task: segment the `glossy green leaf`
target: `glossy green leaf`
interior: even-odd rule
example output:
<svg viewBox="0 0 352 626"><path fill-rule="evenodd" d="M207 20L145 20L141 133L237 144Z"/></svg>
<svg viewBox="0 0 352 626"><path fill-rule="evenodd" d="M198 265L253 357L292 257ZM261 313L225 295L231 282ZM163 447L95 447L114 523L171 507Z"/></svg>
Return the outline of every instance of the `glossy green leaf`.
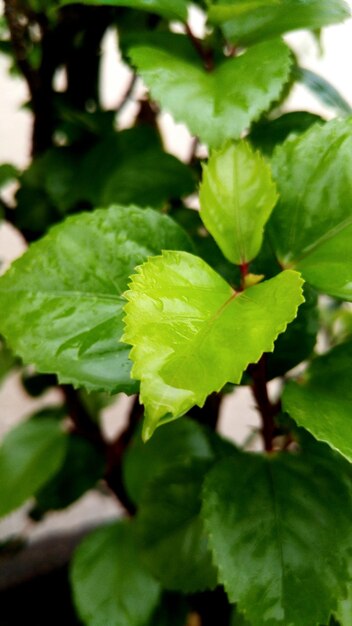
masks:
<svg viewBox="0 0 352 626"><path fill-rule="evenodd" d="M310 357L312 353L317 340L317 335L319 328L319 313L317 305L317 293L305 284L304 293L305 301L299 308L296 319L290 324L286 332L280 335L276 341L273 353L268 354L266 366L268 379L274 378L277 376L282 376L291 369Z"/></svg>
<svg viewBox="0 0 352 626"><path fill-rule="evenodd" d="M130 496L135 503L140 501L146 487L154 477L162 473L169 467L186 463L193 459L210 460L214 457L212 448L205 432L198 423L189 419L184 419L167 425L164 429L159 429L153 438L144 444L138 432L123 458L123 468L124 482Z"/></svg>
<svg viewBox="0 0 352 626"><path fill-rule="evenodd" d="M44 416L39 419L26 421L13 429L6 435L0 447L0 516L4 516L20 506L28 499L58 471L64 458L66 449L67 439L62 429L62 423Z"/></svg>
<svg viewBox="0 0 352 626"><path fill-rule="evenodd" d="M191 593L216 586L217 576L208 547L208 543L200 516L201 499L200 498L201 488L205 475L209 468L209 461L194 460L190 463L186 463L166 469L148 485L144 493L138 514L137 521L143 559L164 588Z"/></svg>
<svg viewBox="0 0 352 626"><path fill-rule="evenodd" d="M26 363L34 363L38 372L56 373L61 381L91 389L101 389L111 392L119 391L134 392L137 384L130 378L130 363L128 359L128 347L120 343L122 331L122 296L134 267L164 248L190 248L189 240L182 230L168 217L149 210L116 206L110 208L72 217L51 230L49 234L30 248L0 280L0 332L5 336L13 350L21 356Z"/></svg>
<svg viewBox="0 0 352 626"><path fill-rule="evenodd" d="M350 174L352 166L352 118L345 120L334 120L322 126L314 126L306 133L300 137L290 138L275 152L273 160L273 175L277 182L280 199L272 214L269 223L269 232L272 245L282 266L299 269L306 281L320 291L342 299L352 299L352 189L350 183Z"/></svg>
<svg viewBox="0 0 352 626"><path fill-rule="evenodd" d="M277 200L276 187L272 180L270 168L258 151L254 152L246 141L242 141L236 144L229 144L219 151L212 154L207 164L203 166L203 177L200 189L201 218L209 232L214 238L227 259L238 265L250 262L258 253L262 244L264 227Z"/></svg>
<svg viewBox="0 0 352 626"><path fill-rule="evenodd" d="M349 16L348 4L343 0L269 0L265 1L251 0L242 1L236 0L215 0L209 8L208 15L211 22L222 26L226 38L237 44L251 44L264 39L272 38L287 32L299 29L318 29L324 26L341 22Z"/></svg>
<svg viewBox="0 0 352 626"><path fill-rule="evenodd" d="M352 533L351 529L352 501L350 483L329 460L308 456L284 454L270 456L250 455L225 460L216 465L206 478L203 491L203 514L215 560L219 568L219 578L224 585L231 602L236 602L239 609L252 626L297 626L327 623L331 612L335 609L338 597L343 597L349 577L348 564L352 547Z"/></svg>
<svg viewBox="0 0 352 626"><path fill-rule="evenodd" d="M91 5L101 5L121 7L129 7L129 8L142 10L157 14L170 20L175 20L186 21L188 10L188 4L187 0L80 0L80 3ZM61 4L68 4L77 3L77 0L63 0Z"/></svg>
<svg viewBox="0 0 352 626"><path fill-rule="evenodd" d="M207 396L214 391L218 391L228 382L239 383L243 372L249 363L256 362L264 352L272 352L275 339L296 316L299 304L303 301L301 288L302 280L297 272L287 271L270 280L240 293L236 292L200 258L184 252L164 252L162 256L153 258L137 269L137 273L133 275L126 297L129 302L125 307L126 315L126 328L123 340L133 346L130 357L134 363L132 375L141 382L141 400L145 407L144 439L148 439L158 425L182 415L195 404L202 406Z"/></svg>
<svg viewBox="0 0 352 626"><path fill-rule="evenodd" d="M80 617L86 626L145 626L158 603L160 595L160 587L145 568L141 562L135 542L134 529L130 520L111 524L92 533L84 539L78 548L74 556L71 568L71 579L73 590L74 602Z"/></svg>
<svg viewBox="0 0 352 626"><path fill-rule="evenodd" d="M331 83L321 76L312 71L305 68L298 67L294 69L294 75L297 81L302 83L310 91L326 106L335 110L339 115L350 115L352 111L351 105L346 100Z"/></svg>
<svg viewBox="0 0 352 626"><path fill-rule="evenodd" d="M261 113L269 108L271 103L278 98L289 75L291 60L290 51L280 40L259 44L237 58L222 60L211 73L202 67L201 61L188 39L180 35L174 35L173 39L158 47L158 43L148 45L144 44L134 45L130 50L131 59L150 91L153 98L161 104L162 108L170 112L176 121L186 123L191 132L211 147L220 147L226 140L240 137L242 133Z"/></svg>
<svg viewBox="0 0 352 626"><path fill-rule="evenodd" d="M98 480L103 477L105 466L105 460L102 452L97 450L92 443L74 434L67 439L66 453L58 472L36 493L35 498L36 502L31 514L41 516L51 510L59 510L69 506L79 498L87 491L95 486Z"/></svg>
<svg viewBox="0 0 352 626"><path fill-rule="evenodd" d="M352 463L352 456L351 403L352 399L351 374L352 350L352 342L339 345L328 353L314 360L300 383L290 381L285 388L283 396L283 407L297 423L305 428L318 439L327 443L342 454Z"/></svg>

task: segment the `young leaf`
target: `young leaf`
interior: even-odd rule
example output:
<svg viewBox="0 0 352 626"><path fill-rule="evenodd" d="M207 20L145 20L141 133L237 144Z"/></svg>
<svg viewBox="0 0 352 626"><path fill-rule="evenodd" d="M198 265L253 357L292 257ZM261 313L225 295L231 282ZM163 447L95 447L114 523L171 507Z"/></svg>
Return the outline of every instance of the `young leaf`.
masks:
<svg viewBox="0 0 352 626"><path fill-rule="evenodd" d="M222 26L225 37L236 44L251 44L264 39L269 39L297 29L318 29L327 25L341 22L349 16L349 9L347 3L343 0L248 0L244 1L234 0L214 0L210 7L208 13L209 20L213 23Z"/></svg>
<svg viewBox="0 0 352 626"><path fill-rule="evenodd" d="M290 382L286 385L283 396L283 407L297 423L305 428L318 439L327 443L352 462L351 404L352 400L351 373L352 341L338 346L326 354L315 359L305 374L303 383Z"/></svg>
<svg viewBox="0 0 352 626"><path fill-rule="evenodd" d="M86 626L143 626L147 623L158 603L160 596L160 588L158 584L144 567L141 561L135 544L134 529L131 522L125 521L111 524L92 533L82 541L76 552L73 559L71 571L71 579L73 590L74 603L81 618Z"/></svg>
<svg viewBox="0 0 352 626"><path fill-rule="evenodd" d="M56 420L48 417L42 417L35 420L29 420L16 427L5 436L0 448L0 516L4 516L20 506L51 478L59 469L64 459L66 449L67 439L62 429L62 424Z"/></svg>
<svg viewBox="0 0 352 626"><path fill-rule="evenodd" d="M214 391L218 391L228 382L239 383L243 372L249 363L256 362L264 352L272 351L275 339L296 316L298 306L303 301L300 276L295 272L287 271L266 282L238 293L201 259L188 253L178 252L164 252L161 256L153 258L137 269L126 295L129 302L125 307L126 315L126 329L123 340L133 346L130 357L134 363L132 375L141 382L141 400L145 407L144 439L149 439L157 426L184 414L195 404L202 406L207 396Z"/></svg>
<svg viewBox="0 0 352 626"><path fill-rule="evenodd" d="M352 300L352 189L350 183L350 173L352 166L352 118L345 120L334 120L322 126L314 126L306 133L300 137L290 138L275 152L273 160L273 175L277 182L280 199L272 214L269 223L269 232L272 244L282 266L299 269L306 281L320 291L339 298Z"/></svg>
<svg viewBox="0 0 352 626"><path fill-rule="evenodd" d="M123 468L124 482L130 496L134 502L139 503L147 485L158 475L164 472L168 467L178 465L184 462L188 462L192 459L211 460L215 457L209 441L203 429L194 420L186 419L168 424L167 428L160 429L156 432L154 437L145 444L142 442L139 432L132 442L123 458Z"/></svg>
<svg viewBox="0 0 352 626"><path fill-rule="evenodd" d="M137 519L138 528L143 558L150 570L160 581L164 588L191 593L216 586L217 578L216 570L213 566L207 540L200 517L201 500L200 495L202 483L210 465L209 461L195 459L191 462L168 468L148 485L144 493Z"/></svg>
<svg viewBox="0 0 352 626"><path fill-rule="evenodd" d="M348 568L352 544L351 520L352 502L350 484L330 460L285 454L268 456L248 455L225 460L216 465L206 478L203 490L203 515L216 562L219 568L219 578L224 585L231 602L236 602L251 626L297 626L327 623L339 597L343 597L349 577Z"/></svg>
<svg viewBox="0 0 352 626"><path fill-rule="evenodd" d="M37 371L58 374L60 381L97 390L134 392L137 384L130 378L130 365L127 346L121 344L123 293L127 287L128 278L135 266L164 248L190 248L189 240L183 231L169 218L153 211L115 206L110 208L72 217L52 229L49 234L30 248L0 280L0 331L26 363L35 363Z"/></svg>
<svg viewBox="0 0 352 626"><path fill-rule="evenodd" d="M229 144L221 150L212 154L207 165L203 166L203 177L200 189L201 218L209 232L215 239L226 258L232 262L239 265L250 262L258 253L262 243L264 227L277 200L276 187L272 180L269 166L258 152L254 152L246 141L242 141L236 144Z"/></svg>
<svg viewBox="0 0 352 626"><path fill-rule="evenodd" d="M143 44L135 45L130 49L130 57L151 92L152 97L174 116L175 120L186 123L193 134L212 147L219 147L228 139L239 138L242 132L264 111L278 98L288 77L291 64L290 50L280 40L259 44L237 58L223 60L211 73L201 66L201 61L190 43L184 36L174 35L174 39L162 46L157 43L148 45Z"/></svg>

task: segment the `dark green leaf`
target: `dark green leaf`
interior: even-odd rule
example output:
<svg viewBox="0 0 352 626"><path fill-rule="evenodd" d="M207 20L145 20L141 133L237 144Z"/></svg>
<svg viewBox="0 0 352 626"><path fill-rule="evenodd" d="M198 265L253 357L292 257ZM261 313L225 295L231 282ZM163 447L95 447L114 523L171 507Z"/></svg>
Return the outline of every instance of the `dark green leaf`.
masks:
<svg viewBox="0 0 352 626"><path fill-rule="evenodd" d="M88 441L83 439L78 436L73 434L68 439L65 457L59 470L44 487L37 492L35 496L36 503L35 508L36 513L42 515L51 510L57 510L65 508L82 496L85 492L94 487L99 479L103 477L105 462L103 455Z"/></svg>
<svg viewBox="0 0 352 626"><path fill-rule="evenodd" d="M283 398L283 407L297 423L305 428L318 439L327 443L342 454L352 463L351 407L352 397L351 374L352 350L352 341L338 346L325 355L316 358L304 376L301 383L289 382L284 391Z"/></svg>
<svg viewBox="0 0 352 626"><path fill-rule="evenodd" d="M211 21L215 24L222 24L223 31L227 39L237 44L251 44L264 39L272 38L287 32L299 29L317 29L327 25L341 22L349 16L349 9L347 3L343 0L232 0L216 0L211 4L208 14Z"/></svg>
<svg viewBox="0 0 352 626"><path fill-rule="evenodd" d="M172 155L165 153L162 149L158 136L152 128L142 126L115 133L100 142L83 157L75 179L75 187L76 201L83 200L88 200L94 205L108 205L112 203L133 204L144 206L160 207L166 200L183 196L192 193L195 188L195 180L189 167L182 163Z"/></svg>
<svg viewBox="0 0 352 626"><path fill-rule="evenodd" d="M350 105L336 89L334 86L321 76L312 71L305 68L297 67L294 70L294 75L297 81L303 84L325 105L335 110L339 115L349 115L352 113L352 109Z"/></svg>
<svg viewBox="0 0 352 626"><path fill-rule="evenodd" d="M228 139L239 138L245 129L278 98L288 77L291 63L290 51L280 40L259 44L237 58L222 60L211 73L203 68L200 60L190 42L184 36L176 35L163 45L141 43L130 48L131 59L151 92L152 97L174 116L175 120L186 123L193 134L212 147L219 147Z"/></svg>
<svg viewBox="0 0 352 626"><path fill-rule="evenodd" d="M267 374L269 379L281 376L300 363L310 357L315 345L319 328L319 312L317 306L317 294L305 284L304 291L305 302L299 308L296 319L288 326L287 331L279 336L275 343L274 352L267 355Z"/></svg>
<svg viewBox="0 0 352 626"><path fill-rule="evenodd" d="M190 248L189 240L180 228L169 218L154 211L114 206L109 209L72 217L53 229L46 237L31 246L27 251L0 280L0 329L14 350L28 363L34 363L38 372L56 373L61 381L92 389L114 392L121 390L132 392L136 390L136 384L130 377L129 348L119 342L122 332L122 294L126 290L129 276L135 267L151 255L157 254L162 248Z"/></svg>
<svg viewBox="0 0 352 626"><path fill-rule="evenodd" d="M216 571L212 563L207 540L200 517L200 495L202 483L209 468L209 461L194 460L190 463L166 469L146 487L138 514L137 521L143 558L149 568L166 589L183 591L189 593L215 587L217 579Z"/></svg>
<svg viewBox="0 0 352 626"><path fill-rule="evenodd" d="M352 500L350 483L329 458L283 454L267 456L243 455L222 461L207 475L203 491L203 513L210 542L219 571L219 577L228 593L230 601L238 603L238 607L252 626L300 626L307 624L327 623L330 615L337 605L337 598L344 596L349 577L348 567L352 546L352 532L351 528Z"/></svg>
<svg viewBox="0 0 352 626"><path fill-rule="evenodd" d="M0 165L0 189L9 182L10 182L17 179L19 175L19 172L17 168L11 164L4 163Z"/></svg>
<svg viewBox="0 0 352 626"><path fill-rule="evenodd" d="M272 214L269 223L269 232L272 245L282 266L299 269L306 281L320 291L342 299L352 299L352 197L350 181L350 174L352 166L352 118L345 120L334 120L322 126L316 125L300 137L290 138L275 152L273 162L273 173L278 185L280 199Z"/></svg>
<svg viewBox="0 0 352 626"><path fill-rule="evenodd" d="M156 607L160 596L160 588L158 584L145 569L141 561L135 544L134 529L130 520L109 525L94 532L85 538L74 555L71 572L74 601L79 615L86 626L145 626Z"/></svg>
<svg viewBox="0 0 352 626"><path fill-rule="evenodd" d="M83 4L94 5L102 5L128 7L143 10L160 15L170 20L175 20L186 21L187 17L187 11L188 5L187 0L80 0ZM69 4L76 3L78 0L62 0L61 4Z"/></svg>
<svg viewBox="0 0 352 626"><path fill-rule="evenodd" d="M211 460L214 456L210 443L204 430L194 421L185 418L176 422L168 424L164 429L160 429L156 432L154 437L145 444L143 443L139 431L128 449L124 459L123 469L124 475L124 482L130 496L136 504L140 501L146 487L154 477L162 473L168 468L195 459Z"/></svg>
<svg viewBox="0 0 352 626"><path fill-rule="evenodd" d="M5 343L0 336L0 385L5 378L18 363L18 361Z"/></svg>
<svg viewBox="0 0 352 626"><path fill-rule="evenodd" d="M21 505L29 498L57 472L63 461L65 454L67 440L62 428L61 422L43 416L41 419L26 421L10 431L4 439L0 448L0 516L4 516Z"/></svg>
<svg viewBox="0 0 352 626"><path fill-rule="evenodd" d="M304 111L288 112L275 119L264 119L253 125L251 132L248 138L252 144L266 154L270 156L276 146L283 143L290 134L301 134L306 131L315 123L319 122L323 123L323 120L317 115Z"/></svg>
<svg viewBox="0 0 352 626"><path fill-rule="evenodd" d="M168 592L164 592L161 603L146 626L185 626L187 622L187 617L189 610L188 604L185 597L176 593Z"/></svg>

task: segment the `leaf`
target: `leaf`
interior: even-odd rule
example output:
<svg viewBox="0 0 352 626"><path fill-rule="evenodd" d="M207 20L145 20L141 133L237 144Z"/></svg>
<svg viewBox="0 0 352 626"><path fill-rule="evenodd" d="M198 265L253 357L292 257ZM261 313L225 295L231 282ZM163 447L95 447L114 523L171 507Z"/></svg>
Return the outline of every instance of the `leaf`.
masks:
<svg viewBox="0 0 352 626"><path fill-rule="evenodd" d="M169 592L165 592L163 595L162 600L151 619L146 626L185 626L187 622L187 617L189 609L186 598L180 594Z"/></svg>
<svg viewBox="0 0 352 626"><path fill-rule="evenodd" d="M347 3L341 0L267 0L267 2L249 1L242 2L237 0L219 0L212 3L208 12L209 20L214 24L222 26L225 37L236 44L252 44L264 39L269 39L297 29L318 29L324 26L341 22L350 15Z"/></svg>
<svg viewBox="0 0 352 626"><path fill-rule="evenodd" d="M294 133L298 135L306 131L315 123L319 122L323 123L323 119L317 115L304 111L295 111L286 113L275 119L264 119L253 125L248 139L255 148L259 149L266 155L271 156L273 151L276 146L284 142L290 134Z"/></svg>
<svg viewBox="0 0 352 626"><path fill-rule="evenodd" d="M303 300L301 290L302 280L296 272L287 271L266 282L238 293L200 258L184 252L164 252L161 256L153 258L137 269L137 273L132 276L127 298L124 341L134 346L129 356L133 362L132 376L141 381L141 402L145 405L144 439L149 439L158 425L182 415L195 404L202 406L207 396L214 391L219 391L227 382L239 383L243 372L249 363L256 362L264 352L272 352L274 340L296 316L298 306Z"/></svg>
<svg viewBox="0 0 352 626"><path fill-rule="evenodd" d="M13 350L21 356L26 363L34 363L38 372L56 373L62 382L97 390L134 392L137 388L135 381L131 380L127 346L121 344L123 293L127 286L128 278L135 266L164 248L190 248L189 240L182 230L169 218L150 210L114 206L107 209L74 216L54 228L40 241L32 245L29 249L0 280L0 331L7 339Z"/></svg>
<svg viewBox="0 0 352 626"><path fill-rule="evenodd" d="M186 419L169 424L166 428L158 430L153 438L144 445L138 432L123 458L123 471L124 483L129 495L135 503L140 502L147 485L157 476L163 473L167 468L186 463L193 459L209 460L214 458L214 453L205 432L198 423L189 419Z"/></svg>
<svg viewBox="0 0 352 626"><path fill-rule="evenodd" d="M349 115L352 113L352 109L350 105L336 89L334 86L321 76L312 71L305 68L297 67L294 70L294 75L297 81L302 83L304 85L325 105L335 110L339 115Z"/></svg>
<svg viewBox="0 0 352 626"><path fill-rule="evenodd" d="M158 603L160 595L160 588L158 584L145 569L139 557L135 542L134 527L130 521L120 521L99 529L84 539L75 553L71 567L71 580L73 591L74 602L80 617L86 626L145 626Z"/></svg>
<svg viewBox="0 0 352 626"><path fill-rule="evenodd" d="M336 599L344 595L349 576L348 567L352 544L351 524L352 502L350 483L339 471L334 462L327 459L285 453L268 456L244 455L225 460L216 465L206 478L203 490L203 514L210 542L219 571L219 577L228 593L230 602L236 602L245 619L253 626L297 626L327 623L331 612L336 606Z"/></svg>
<svg viewBox="0 0 352 626"><path fill-rule="evenodd" d="M101 205L106 206L113 203L134 204L141 206L161 207L166 200L187 195L193 192L195 188L195 180L189 167L170 154L164 152L157 134L154 129L146 126L140 126L112 134L102 140L82 157L80 166L76 175L76 201L89 200L93 206Z"/></svg>
<svg viewBox="0 0 352 626"><path fill-rule="evenodd" d="M322 126L316 125L300 137L290 138L275 152L272 165L274 178L277 182L280 199L271 216L268 226L272 245L282 266L296 269L301 272L305 280L318 290L338 298L352 300L352 189L350 183L350 173L352 165L352 118L345 120L334 120Z"/></svg>
<svg viewBox="0 0 352 626"><path fill-rule="evenodd" d="M11 371L13 369L19 364L18 361L2 339L0 338L0 386L6 377Z"/></svg>
<svg viewBox="0 0 352 626"><path fill-rule="evenodd" d="M105 461L102 454L88 441L74 434L68 437L65 457L58 471L35 495L36 503L32 514L41 516L51 510L59 510L67 507L81 497L85 492L94 487L99 479L103 477Z"/></svg>
<svg viewBox="0 0 352 626"><path fill-rule="evenodd" d="M0 516L4 516L20 506L51 478L58 470L64 458L66 447L66 437L62 429L62 423L48 417L41 417L40 419L27 421L14 428L5 437L0 448Z"/></svg>
<svg viewBox="0 0 352 626"><path fill-rule="evenodd" d="M200 59L186 37L180 35L168 36L171 40L158 47L158 43L147 45L143 44L135 45L129 51L131 59L150 91L153 98L161 104L162 108L170 112L176 121L186 123L190 131L211 147L220 147L226 140L240 137L242 133L261 113L269 108L271 103L278 98L288 77L291 63L290 50L280 41L271 41L254 47L237 58L223 60L215 67L214 71L208 72L202 67Z"/></svg>
<svg viewBox="0 0 352 626"><path fill-rule="evenodd" d="M158 578L165 589L181 591L187 593L192 593L216 586L217 578L216 571L212 563L207 540L199 514L201 504L200 495L202 483L209 468L209 461L195 459L191 462L167 468L146 487L137 518L137 524L143 558L149 569Z"/></svg>
<svg viewBox="0 0 352 626"><path fill-rule="evenodd" d="M175 20L186 21L188 5L187 0L81 0L82 4L95 5L99 5L128 7L134 9L144 10L161 16L171 20ZM78 0L63 0L62 5L76 3Z"/></svg>
<svg viewBox="0 0 352 626"><path fill-rule="evenodd" d="M321 357L314 359L301 384L292 381L286 385L283 396L283 407L297 423L305 428L318 439L327 443L352 462L351 406L352 397L351 376L352 341L340 345Z"/></svg>
<svg viewBox="0 0 352 626"><path fill-rule="evenodd" d="M19 171L18 170L14 165L6 163L4 163L0 165L0 189L7 184L7 183L17 179L19 175Z"/></svg>
<svg viewBox="0 0 352 626"><path fill-rule="evenodd" d="M288 326L287 331L279 336L275 343L275 347L273 353L267 355L266 366L268 379L274 378L278 376L282 376L287 372L311 356L317 340L317 335L319 328L319 312L317 306L317 296L315 291L305 284L304 293L305 301L299 308L297 316L293 322Z"/></svg>
<svg viewBox="0 0 352 626"><path fill-rule="evenodd" d="M250 262L258 253L262 243L264 227L277 200L276 187L272 180L270 169L259 152L254 152L246 141L242 141L236 144L229 144L219 151L212 154L207 165L203 165L203 177L200 189L201 218L209 232L213 236L226 258L232 262L239 265Z"/></svg>

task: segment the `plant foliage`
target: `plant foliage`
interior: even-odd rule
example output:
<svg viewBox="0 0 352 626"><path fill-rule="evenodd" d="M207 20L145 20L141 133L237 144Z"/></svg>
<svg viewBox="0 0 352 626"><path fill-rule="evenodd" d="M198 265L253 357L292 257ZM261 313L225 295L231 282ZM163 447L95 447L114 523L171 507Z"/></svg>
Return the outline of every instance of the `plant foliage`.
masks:
<svg viewBox="0 0 352 626"><path fill-rule="evenodd" d="M352 622L352 430L351 426L352 292L352 121L350 105L328 81L303 67L281 35L302 28L312 31L343 21L349 14L344 0L214 0L195 2L205 24L203 36L195 36L187 0L84 0L80 3L5 0L4 17L0 23L0 52L9 57L12 73L20 73L27 83L33 122L31 162L22 170L9 163L0 164L0 217L23 235L28 249L0 278L0 382L4 386L13 375L27 394L36 399L54 387L56 405L37 411L8 432L0 444L0 517L23 506L33 523L66 508L94 489L121 504L112 520L89 531L70 560L73 613L66 622L95 626L350 626ZM258 431L240 448L220 435L223 399L247 385L262 421ZM120 102L110 110L104 109L99 81L102 42L106 32L113 32L131 80ZM294 83L303 82L337 117L328 121L308 111L285 112L285 101ZM186 126L193 139L182 161L166 148L161 115L167 113ZM132 397L122 432L111 439L103 426L104 410L119 392ZM67 84L58 92L54 78L63 68ZM132 102L129 129L123 114ZM274 378L277 391L275 398L267 384Z"/></svg>

